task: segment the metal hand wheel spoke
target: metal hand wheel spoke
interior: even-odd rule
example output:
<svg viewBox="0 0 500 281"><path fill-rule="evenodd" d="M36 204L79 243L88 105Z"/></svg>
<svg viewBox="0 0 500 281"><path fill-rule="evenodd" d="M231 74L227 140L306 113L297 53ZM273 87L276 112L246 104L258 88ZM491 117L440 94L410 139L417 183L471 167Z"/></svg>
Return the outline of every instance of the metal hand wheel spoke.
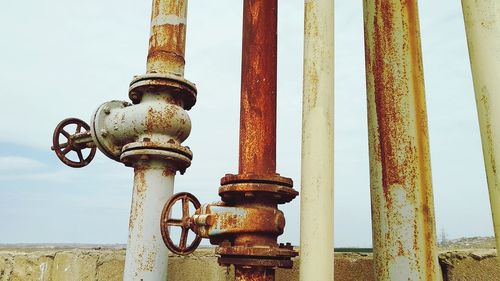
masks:
<svg viewBox="0 0 500 281"><path fill-rule="evenodd" d="M69 141L70 135L67 131L63 129L62 131L61 129L61 133L64 137L65 136Z"/></svg>
<svg viewBox="0 0 500 281"><path fill-rule="evenodd" d="M81 150L79 150L75 151L77 152L78 157L80 161L80 162L84 162L84 160Z"/></svg>
<svg viewBox="0 0 500 281"><path fill-rule="evenodd" d="M186 248L186 246L188 234L189 229L183 227L181 233L179 245L179 247L181 250L185 250Z"/></svg>
<svg viewBox="0 0 500 281"><path fill-rule="evenodd" d="M182 199L182 214L183 218L189 216L189 198L186 196L185 195Z"/></svg>
<svg viewBox="0 0 500 281"><path fill-rule="evenodd" d="M168 219L166 223L170 226L182 226L182 220L178 219Z"/></svg>
<svg viewBox="0 0 500 281"><path fill-rule="evenodd" d="M161 214L160 225L161 232L164 243L171 252L181 255L187 255L193 252L197 248L201 241L201 237L197 235L193 241L188 246L188 235L190 230L193 230L193 226L191 221L191 217L189 213L189 204L192 204L197 210L201 205L194 195L186 192L178 193L171 197L166 203ZM172 208L179 201L181 201L182 207L182 219L177 219L171 218ZM181 233L178 244L176 244L172 241L170 229L172 226L181 227Z"/></svg>
<svg viewBox="0 0 500 281"><path fill-rule="evenodd" d="M53 143L52 150L54 150L57 156L62 162L71 167L79 168L88 165L95 155L96 151L96 147L90 147L86 144L77 144L75 141L75 136L86 135L90 136L90 126L82 120L75 118L69 118L60 122L57 126L54 132L53 137ZM77 161L69 159L66 155L71 151L75 151L78 157ZM75 134L68 133L67 128L71 126L76 125ZM67 142L61 144L59 141L61 135L67 138ZM81 150L86 150L89 149L91 150L85 158ZM84 132L81 132L83 128Z"/></svg>
<svg viewBox="0 0 500 281"><path fill-rule="evenodd" d="M66 146L62 151L63 154L65 155L70 151L72 150L72 147L68 145L66 145Z"/></svg>

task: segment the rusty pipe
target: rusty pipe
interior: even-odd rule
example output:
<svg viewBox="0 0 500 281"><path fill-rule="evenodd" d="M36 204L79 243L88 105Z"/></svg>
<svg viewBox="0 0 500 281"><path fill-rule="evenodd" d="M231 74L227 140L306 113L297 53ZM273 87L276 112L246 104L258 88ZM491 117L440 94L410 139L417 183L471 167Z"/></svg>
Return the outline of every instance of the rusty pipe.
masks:
<svg viewBox="0 0 500 281"><path fill-rule="evenodd" d="M275 269L271 268L261 267L251 267L239 266L235 266L235 281L274 281L275 279Z"/></svg>
<svg viewBox="0 0 500 281"><path fill-rule="evenodd" d="M432 186L422 60L417 7L417 0L364 0L365 53L368 108L370 166L374 260L376 280L442 280L437 257Z"/></svg>
<svg viewBox="0 0 500 281"><path fill-rule="evenodd" d="M239 174L227 174L222 178L219 193L223 202L201 205L192 194L180 193L170 198L165 205L160 222L164 242L171 250L181 254L189 254L196 248L201 238L209 238L211 244L219 246L215 249L220 266L235 265L236 280L258 280L269 281L274 280L275 268L291 268L293 264L292 258L298 254L289 243L277 244L277 237L283 233L285 224L284 214L277 208L278 204L284 204L294 199L299 193L293 189L293 181L276 173L276 97L277 11L277 0L244 0L241 98ZM187 235L183 235L178 247L171 239L167 228L172 225L183 227L183 234L192 229L197 236L196 242L187 247L185 242ZM174 203L182 199L184 208L188 202L193 202L197 209L194 215L190 216L188 211L183 212L183 219L170 218L169 214Z"/></svg>
<svg viewBox="0 0 500 281"><path fill-rule="evenodd" d="M197 91L195 85L183 78L187 0L153 0L151 22L151 29L146 74L134 77L129 88L129 96L133 104L123 101L109 101L99 106L92 116L90 126L78 119L72 118L66 119L57 126L53 136L53 146L57 156L66 164L73 167L82 167L88 164L95 155L96 147L108 157L134 168L134 185L124 270L124 280L165 280L167 276L167 263L168 255L159 238L161 232L158 224L163 206L162 202L172 196L176 171L183 173L191 165L192 151L181 143L188 137L191 129L191 123L187 112L196 102ZM80 161L72 161L65 156L71 149L77 153ZM76 125L76 132L72 136L65 130L68 125ZM67 143L59 143L60 134L68 139ZM87 157L83 157L82 149L91 148Z"/></svg>
<svg viewBox="0 0 500 281"><path fill-rule="evenodd" d="M128 281L135 280L167 280L168 250L163 245L163 241L157 238L160 232L160 228L158 223L163 206L163 202L169 198L173 193L175 173L175 168L170 166L169 161L157 160L141 160L134 164L134 183L131 208L129 222L129 229L126 253L124 273L124 280Z"/></svg>
<svg viewBox="0 0 500 281"><path fill-rule="evenodd" d="M160 0L153 0L151 20L151 27L149 43L149 49L147 57L147 73L168 73L180 76L184 76L184 70L185 61L184 59L185 49L187 6L187 0L172 0L168 1Z"/></svg>
<svg viewBox="0 0 500 281"><path fill-rule="evenodd" d="M277 70L277 0L244 0L243 23L242 71L241 82L240 123L239 168L239 174L274 174L276 170L276 92Z"/></svg>

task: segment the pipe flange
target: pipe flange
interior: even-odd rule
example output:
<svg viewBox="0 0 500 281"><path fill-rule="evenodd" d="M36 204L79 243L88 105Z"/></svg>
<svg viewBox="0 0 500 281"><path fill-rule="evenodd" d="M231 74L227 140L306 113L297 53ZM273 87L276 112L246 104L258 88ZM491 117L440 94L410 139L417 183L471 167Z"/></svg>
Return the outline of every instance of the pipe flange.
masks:
<svg viewBox="0 0 500 281"><path fill-rule="evenodd" d="M116 141L113 140L112 136L104 126L105 120L113 109L119 109L130 106L131 104L125 101L113 100L100 105L93 115L91 122L91 132L92 138L94 142L101 152L110 158L116 161L120 161L120 155L122 150L122 146L116 145Z"/></svg>
<svg viewBox="0 0 500 281"><path fill-rule="evenodd" d="M231 174L226 174L221 180L221 186L219 189L219 194L224 202L231 204L247 201L252 199L257 201L261 200L273 202L277 204L283 204L292 201L299 193L292 187L293 183L292 179L280 176L279 174L262 175L252 174L239 174L235 175Z"/></svg>
<svg viewBox="0 0 500 281"><path fill-rule="evenodd" d="M139 104L144 93L159 94L167 93L173 96L176 96L183 101L182 105L184 109L189 110L196 103L197 91L195 84L179 76L171 74L166 74L152 73L134 77L130 84L129 91L129 97L134 104Z"/></svg>
<svg viewBox="0 0 500 281"><path fill-rule="evenodd" d="M137 142L130 143L123 146L122 151L123 152L141 149L150 149L168 151L174 152L182 155L192 161L193 154L189 147L180 145L179 143L172 139L169 142L165 143L150 141L146 138L144 139L146 140Z"/></svg>
<svg viewBox="0 0 500 281"><path fill-rule="evenodd" d="M245 246L229 246L223 244L215 249L216 254L220 255L218 261L220 265L233 265L258 266L288 268L293 268L293 263L292 258L297 256L298 252L294 251L293 247L288 242L286 245L282 244L276 247L267 247L261 246L257 247Z"/></svg>
<svg viewBox="0 0 500 281"><path fill-rule="evenodd" d="M132 166L139 161L149 159L158 159L165 160L173 171L178 171L182 174L184 174L186 169L191 165L191 159L184 155L175 151L164 150L154 149L143 149L139 148L131 150L124 151L121 155L120 160L127 166L133 167Z"/></svg>
<svg viewBox="0 0 500 281"><path fill-rule="evenodd" d="M243 202L251 200L256 201L264 200L265 201L272 201L278 204L284 204L290 202L298 195L298 191L290 187L275 184L259 183L238 183L234 184L223 185L219 189L219 194L224 202L231 204L235 204L237 202Z"/></svg>
<svg viewBox="0 0 500 281"><path fill-rule="evenodd" d="M226 174L221 180L221 185L233 184L238 183L246 183L250 182L255 183L265 183L276 184L284 186L293 187L293 180L290 178L284 177L277 173L273 174L233 174Z"/></svg>

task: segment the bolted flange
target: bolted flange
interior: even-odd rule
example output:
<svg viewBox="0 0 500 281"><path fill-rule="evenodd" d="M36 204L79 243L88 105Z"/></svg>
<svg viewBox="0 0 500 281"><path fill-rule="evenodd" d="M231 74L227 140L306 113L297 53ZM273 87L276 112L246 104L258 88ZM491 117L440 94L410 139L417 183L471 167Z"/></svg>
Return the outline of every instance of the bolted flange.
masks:
<svg viewBox="0 0 500 281"><path fill-rule="evenodd" d="M180 100L184 109L189 110L196 103L197 91L195 84L192 83L182 77L173 74L159 73L151 73L135 77L130 84L129 93L129 97L134 104L140 103L145 93L156 93L154 94L168 93L175 99L178 104Z"/></svg>

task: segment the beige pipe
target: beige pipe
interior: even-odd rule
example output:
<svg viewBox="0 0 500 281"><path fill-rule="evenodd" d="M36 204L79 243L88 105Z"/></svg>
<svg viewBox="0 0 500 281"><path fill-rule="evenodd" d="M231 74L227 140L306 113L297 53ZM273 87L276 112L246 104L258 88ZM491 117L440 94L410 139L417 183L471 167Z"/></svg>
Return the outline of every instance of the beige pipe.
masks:
<svg viewBox="0 0 500 281"><path fill-rule="evenodd" d="M471 64L482 142L484 160L487 177L494 229L496 237L496 248L500 249L500 175L497 171L497 163L500 163L500 45L500 2L496 0L484 0L478 1L462 0L462 4Z"/></svg>
<svg viewBox="0 0 500 281"><path fill-rule="evenodd" d="M333 112L334 68L333 64L334 46L334 36L333 0L305 0L304 46L303 110L302 123L302 159L301 182L300 269L300 280L334 280L333 258L334 251L333 244Z"/></svg>

